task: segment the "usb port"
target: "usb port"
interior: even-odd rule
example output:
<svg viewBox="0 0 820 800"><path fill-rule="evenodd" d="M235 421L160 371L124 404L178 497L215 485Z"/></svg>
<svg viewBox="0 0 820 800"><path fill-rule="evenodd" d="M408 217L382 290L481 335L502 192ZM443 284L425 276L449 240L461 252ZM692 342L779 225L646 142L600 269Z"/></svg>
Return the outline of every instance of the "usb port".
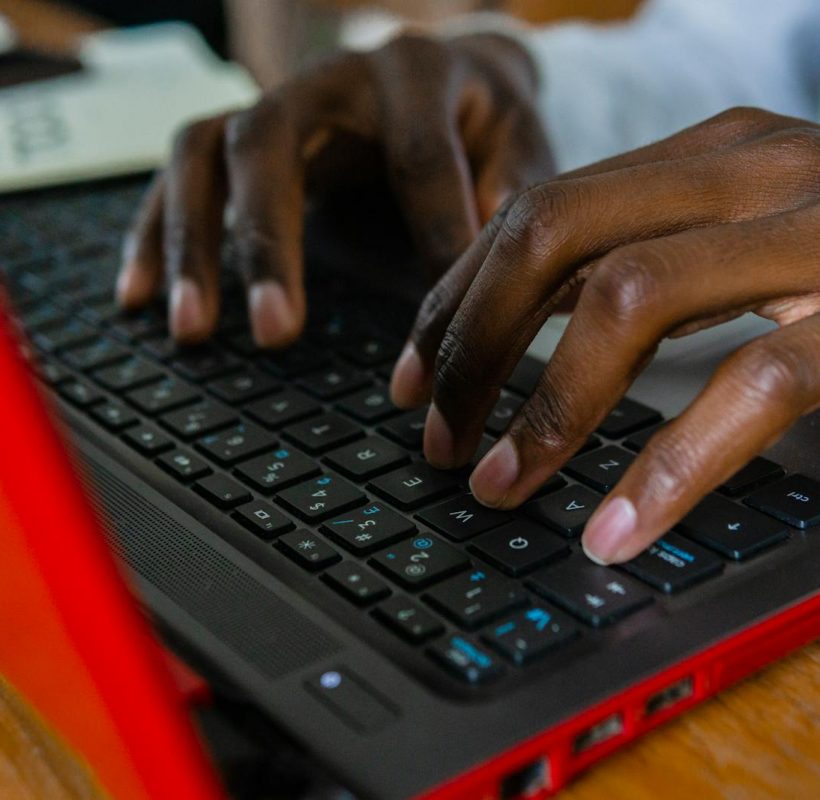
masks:
<svg viewBox="0 0 820 800"><path fill-rule="evenodd" d="M504 778L501 784L499 796L501 800L520 800L524 798L534 797L549 788L549 758L543 757L522 767Z"/></svg>
<svg viewBox="0 0 820 800"><path fill-rule="evenodd" d="M577 755L590 749L621 734L624 728L623 719L623 715L619 712L608 717L577 735L573 743L573 752Z"/></svg>
<svg viewBox="0 0 820 800"><path fill-rule="evenodd" d="M694 691L694 682L692 676L687 676L650 696L645 703L645 716L651 716L671 707L691 697Z"/></svg>

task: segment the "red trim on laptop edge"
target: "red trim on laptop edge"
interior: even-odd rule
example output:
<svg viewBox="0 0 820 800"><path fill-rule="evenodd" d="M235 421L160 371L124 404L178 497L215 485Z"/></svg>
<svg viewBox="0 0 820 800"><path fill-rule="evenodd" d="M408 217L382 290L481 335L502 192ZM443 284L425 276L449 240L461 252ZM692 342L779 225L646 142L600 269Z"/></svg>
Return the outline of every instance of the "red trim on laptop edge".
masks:
<svg viewBox="0 0 820 800"><path fill-rule="evenodd" d="M543 788L526 796L533 799L550 797L584 769L657 726L671 719L766 665L820 636L820 591L802 602L711 646L659 673L635 684L619 694L548 730L543 732L455 779L419 796L416 800L495 800L500 797L502 780L545 758L546 776ZM618 714L622 715L622 731L579 753L574 752L575 742L592 728ZM660 693L686 679L692 679L692 693L651 714L646 713L647 703Z"/></svg>

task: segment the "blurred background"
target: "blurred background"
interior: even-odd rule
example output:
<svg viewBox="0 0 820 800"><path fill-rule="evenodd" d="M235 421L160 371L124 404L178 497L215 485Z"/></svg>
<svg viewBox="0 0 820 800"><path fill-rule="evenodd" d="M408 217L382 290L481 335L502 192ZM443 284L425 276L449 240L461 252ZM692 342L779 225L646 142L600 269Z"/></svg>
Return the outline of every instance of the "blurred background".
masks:
<svg viewBox="0 0 820 800"><path fill-rule="evenodd" d="M263 88L273 87L295 69L341 45L363 47L379 41L402 24L433 25L472 11L506 12L529 22L540 23L576 18L613 20L630 16L641 0L435 0L216 0L29 0L0 0L0 12L17 32L19 45L58 54L70 52L79 35L108 27L121 27L167 20L184 20L197 27L218 55L244 64Z"/></svg>

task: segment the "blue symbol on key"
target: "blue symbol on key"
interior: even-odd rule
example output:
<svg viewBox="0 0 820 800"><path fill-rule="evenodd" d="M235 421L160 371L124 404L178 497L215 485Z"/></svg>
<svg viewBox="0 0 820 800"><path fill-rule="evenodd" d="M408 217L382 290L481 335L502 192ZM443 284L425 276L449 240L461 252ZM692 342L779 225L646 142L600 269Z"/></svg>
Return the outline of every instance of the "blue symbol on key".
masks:
<svg viewBox="0 0 820 800"><path fill-rule="evenodd" d="M284 449L280 449L274 452L274 456L279 459L288 458L290 454L288 450Z"/></svg>
<svg viewBox="0 0 820 800"><path fill-rule="evenodd" d="M526 612L526 618L535 624L537 630L542 631L545 629L552 619L551 614L545 610L540 608L534 608Z"/></svg>
<svg viewBox="0 0 820 800"><path fill-rule="evenodd" d="M425 537L420 537L413 542L413 546L417 549L428 549L432 547L434 543L432 539Z"/></svg>
<svg viewBox="0 0 820 800"><path fill-rule="evenodd" d="M391 552L386 555L386 558L389 560L395 560L396 558L396 554Z"/></svg>
<svg viewBox="0 0 820 800"><path fill-rule="evenodd" d="M355 521L352 519L346 519L344 520L337 520L332 522L331 524L334 525L340 525L353 523Z"/></svg>
<svg viewBox="0 0 820 800"><path fill-rule="evenodd" d="M480 582L486 578L486 574L480 571L476 571L470 575L470 582Z"/></svg>
<svg viewBox="0 0 820 800"><path fill-rule="evenodd" d="M323 486L324 485L330 484L332 482L332 478L328 476L326 476L317 480L316 483Z"/></svg>
<svg viewBox="0 0 820 800"><path fill-rule="evenodd" d="M516 629L516 624L513 620L499 626L495 630L495 636L502 636Z"/></svg>
<svg viewBox="0 0 820 800"><path fill-rule="evenodd" d="M376 505L374 505L362 511L363 515L372 515L380 512L381 508Z"/></svg>

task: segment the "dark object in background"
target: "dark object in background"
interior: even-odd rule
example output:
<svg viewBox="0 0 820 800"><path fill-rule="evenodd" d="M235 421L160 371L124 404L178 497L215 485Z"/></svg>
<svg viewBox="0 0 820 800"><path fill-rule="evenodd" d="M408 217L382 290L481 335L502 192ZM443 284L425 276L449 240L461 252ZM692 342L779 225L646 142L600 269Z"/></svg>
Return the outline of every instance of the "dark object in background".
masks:
<svg viewBox="0 0 820 800"><path fill-rule="evenodd" d="M76 72L82 70L82 64L76 59L72 57L41 53L25 49L19 49L0 55L0 88L7 87L28 82L46 79Z"/></svg>
<svg viewBox="0 0 820 800"><path fill-rule="evenodd" d="M190 23L200 31L211 47L222 57L227 57L227 47L226 23L222 0L73 0L62 4L82 9L105 19L117 26L130 26L165 21L178 20Z"/></svg>

